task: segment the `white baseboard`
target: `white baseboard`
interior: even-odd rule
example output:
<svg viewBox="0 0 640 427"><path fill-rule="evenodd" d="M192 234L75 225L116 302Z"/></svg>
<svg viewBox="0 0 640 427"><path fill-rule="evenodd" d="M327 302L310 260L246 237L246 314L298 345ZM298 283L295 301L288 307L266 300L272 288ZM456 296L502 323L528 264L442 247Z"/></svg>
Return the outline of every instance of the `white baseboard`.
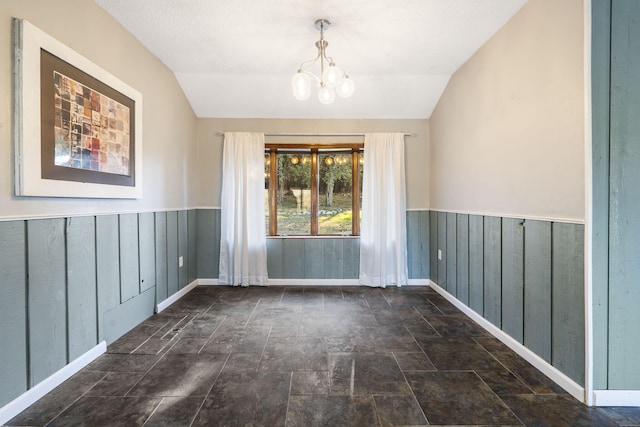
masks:
<svg viewBox="0 0 640 427"><path fill-rule="evenodd" d="M593 390L593 404L596 406L625 406L640 407L640 390Z"/></svg>
<svg viewBox="0 0 640 427"><path fill-rule="evenodd" d="M156 307L156 313L159 313L181 298L198 285L198 280L194 280L194 281L190 283L180 290L161 302L158 303Z"/></svg>
<svg viewBox="0 0 640 427"><path fill-rule="evenodd" d="M41 398L75 374L105 352L107 348L106 342L103 341L50 376L25 392L1 408L0 409L0 425L3 425Z"/></svg>
<svg viewBox="0 0 640 427"><path fill-rule="evenodd" d="M198 286L212 286L223 285L221 284L220 284L218 279L208 279L204 278L206 279L199 279L197 280L198 284Z"/></svg>
<svg viewBox="0 0 640 427"><path fill-rule="evenodd" d="M408 286L429 286L429 279L409 279L408 282Z"/></svg>
<svg viewBox="0 0 640 427"><path fill-rule="evenodd" d="M358 279L286 279L270 278L268 282L269 286L359 286Z"/></svg>
<svg viewBox="0 0 640 427"><path fill-rule="evenodd" d="M429 285L440 294L482 327L526 360L579 401L585 403L585 389L556 368L551 365L543 359L484 318L429 279Z"/></svg>

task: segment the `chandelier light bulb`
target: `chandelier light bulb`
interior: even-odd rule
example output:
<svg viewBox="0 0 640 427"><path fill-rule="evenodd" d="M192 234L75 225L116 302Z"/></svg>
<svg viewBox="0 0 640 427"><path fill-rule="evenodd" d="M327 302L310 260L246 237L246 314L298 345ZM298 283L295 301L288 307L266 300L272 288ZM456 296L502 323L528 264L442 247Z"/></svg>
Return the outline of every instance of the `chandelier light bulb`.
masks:
<svg viewBox="0 0 640 427"><path fill-rule="evenodd" d="M336 88L336 91L338 95L344 98L347 98L351 96L354 92L354 84L352 80L347 77L349 76L345 76Z"/></svg>
<svg viewBox="0 0 640 427"><path fill-rule="evenodd" d="M292 77L292 85L294 97L299 100L304 100L310 97L311 90L311 82L309 77L305 72L299 71Z"/></svg>
<svg viewBox="0 0 640 427"><path fill-rule="evenodd" d="M318 95L319 99L322 104L331 104L335 99L335 92L333 88L329 88L329 87L324 86L319 89Z"/></svg>
<svg viewBox="0 0 640 427"><path fill-rule="evenodd" d="M348 77L344 69L336 65L332 57L326 55L326 50L329 44L324 38L324 30L328 28L331 24L327 19L316 19L315 26L320 32L320 39L315 44L317 51L317 56L313 59L303 62L292 79L292 90L295 98L299 100L305 100L310 97L312 79L319 86L318 97L321 103L326 104L332 103L335 99L336 92L342 97L346 98L352 95L354 91L354 86L352 81ZM319 70L318 74L311 73L310 68L318 66Z"/></svg>
<svg viewBox="0 0 640 427"><path fill-rule="evenodd" d="M326 86L331 87L336 87L343 79L345 75L343 70L334 64L332 64L324 71L323 76L323 80Z"/></svg>

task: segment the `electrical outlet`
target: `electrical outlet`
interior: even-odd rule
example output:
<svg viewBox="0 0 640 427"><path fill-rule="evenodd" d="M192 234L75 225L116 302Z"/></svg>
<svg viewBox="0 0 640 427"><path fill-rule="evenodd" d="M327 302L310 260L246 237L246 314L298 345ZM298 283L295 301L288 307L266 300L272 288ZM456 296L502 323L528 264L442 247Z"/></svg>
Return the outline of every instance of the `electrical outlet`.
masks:
<svg viewBox="0 0 640 427"><path fill-rule="evenodd" d="M178 261L179 267L183 267L184 263L183 260L183 256L180 256Z"/></svg>
<svg viewBox="0 0 640 427"><path fill-rule="evenodd" d="M438 260L442 260L442 250L440 249L438 249L437 256L438 256Z"/></svg>

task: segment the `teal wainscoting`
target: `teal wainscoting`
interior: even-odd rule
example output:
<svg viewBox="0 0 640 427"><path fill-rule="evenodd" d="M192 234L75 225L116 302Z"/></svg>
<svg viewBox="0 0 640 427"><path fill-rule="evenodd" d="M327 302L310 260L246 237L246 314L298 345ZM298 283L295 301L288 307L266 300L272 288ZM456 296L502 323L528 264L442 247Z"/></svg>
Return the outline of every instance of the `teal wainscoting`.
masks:
<svg viewBox="0 0 640 427"><path fill-rule="evenodd" d="M267 238L267 257L269 277L275 279L357 279L359 270L359 238L346 237L326 238L278 238ZM203 279L214 279L218 277L219 244L220 236L220 209L197 209L195 213L197 220L197 277ZM429 279L429 230L429 210L407 211L407 231L408 273L410 279Z"/></svg>
<svg viewBox="0 0 640 427"><path fill-rule="evenodd" d="M48 377L104 340L109 344L153 314L155 305L196 279L197 269L197 212L193 210L41 219L0 221L0 334L2 341L0 348L0 407ZM178 267L178 259L183 256L183 267Z"/></svg>
<svg viewBox="0 0 640 427"><path fill-rule="evenodd" d="M473 215L431 211L430 234L437 237L431 244L431 280L483 317L579 384L584 386L584 225L578 224Z"/></svg>

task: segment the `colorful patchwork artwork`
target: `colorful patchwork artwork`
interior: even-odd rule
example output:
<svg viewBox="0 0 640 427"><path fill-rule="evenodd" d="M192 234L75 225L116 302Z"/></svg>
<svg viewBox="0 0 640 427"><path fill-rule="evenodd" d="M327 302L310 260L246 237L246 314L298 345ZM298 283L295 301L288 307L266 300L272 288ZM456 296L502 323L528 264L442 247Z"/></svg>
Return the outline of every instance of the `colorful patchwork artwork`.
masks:
<svg viewBox="0 0 640 427"><path fill-rule="evenodd" d="M130 175L130 111L128 107L54 70L55 101L54 105L55 165L60 166L123 175Z"/></svg>

